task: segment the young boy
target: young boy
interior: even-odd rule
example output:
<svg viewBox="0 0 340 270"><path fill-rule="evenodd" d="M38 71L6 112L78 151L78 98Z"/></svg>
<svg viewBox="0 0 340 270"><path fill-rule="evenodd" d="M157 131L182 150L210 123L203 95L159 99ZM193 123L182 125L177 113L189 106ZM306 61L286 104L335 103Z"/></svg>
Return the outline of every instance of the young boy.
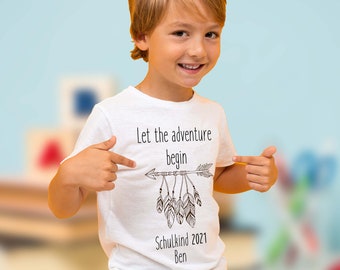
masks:
<svg viewBox="0 0 340 270"><path fill-rule="evenodd" d="M218 206L212 195L213 190L228 193L244 192L251 189L265 192L276 182L277 172L274 159L275 147L267 147L260 156L237 156L230 137L224 112L220 105L198 95L193 89L216 64L220 53L220 38L226 15L226 0L129 0L131 19L131 32L135 47L131 54L133 59L143 58L148 64L148 71L144 79L135 87L130 86L115 96L96 105L80 135L73 153L61 165L49 188L49 206L57 217L64 218L74 215L81 206L89 191L97 191L99 227L99 237L103 248L109 258L109 269L203 269L226 269L226 261L223 257L224 245L219 236Z"/></svg>

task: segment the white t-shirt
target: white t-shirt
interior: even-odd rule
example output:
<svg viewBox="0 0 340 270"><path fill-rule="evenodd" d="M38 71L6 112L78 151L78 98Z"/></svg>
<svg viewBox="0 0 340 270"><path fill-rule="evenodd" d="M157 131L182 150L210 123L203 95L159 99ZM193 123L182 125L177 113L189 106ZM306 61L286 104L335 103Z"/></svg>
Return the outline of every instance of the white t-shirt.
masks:
<svg viewBox="0 0 340 270"><path fill-rule="evenodd" d="M133 87L129 87L120 93L97 104L94 108L78 139L73 155L90 145L104 141L115 135L118 140L112 151L136 161L136 168L119 167L115 183L116 187L111 191L98 192L99 237L103 248L109 258L109 269L147 269L188 269L193 270L226 269L226 261L223 257L224 245L219 236L218 206L213 197L213 175L216 167L228 166L232 164L232 156L236 154L228 129L224 110L219 104L202 97L195 93L189 101L175 102L160 100L146 95Z"/></svg>

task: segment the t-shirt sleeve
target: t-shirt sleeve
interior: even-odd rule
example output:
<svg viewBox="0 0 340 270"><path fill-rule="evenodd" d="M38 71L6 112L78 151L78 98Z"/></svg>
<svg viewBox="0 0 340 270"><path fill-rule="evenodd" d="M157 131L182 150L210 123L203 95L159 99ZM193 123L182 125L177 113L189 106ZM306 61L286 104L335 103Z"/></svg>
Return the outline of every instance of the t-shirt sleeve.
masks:
<svg viewBox="0 0 340 270"><path fill-rule="evenodd" d="M233 164L232 157L236 154L236 150L232 141L228 126L226 115L223 109L221 108L220 116L219 133L219 149L217 158L216 163L216 167L224 167L229 166Z"/></svg>
<svg viewBox="0 0 340 270"><path fill-rule="evenodd" d="M95 105L84 126L80 133L76 143L73 151L69 157L73 156L77 154L84 149L91 145L99 143L110 139L112 135L111 128L107 119L107 118L102 110L99 105Z"/></svg>

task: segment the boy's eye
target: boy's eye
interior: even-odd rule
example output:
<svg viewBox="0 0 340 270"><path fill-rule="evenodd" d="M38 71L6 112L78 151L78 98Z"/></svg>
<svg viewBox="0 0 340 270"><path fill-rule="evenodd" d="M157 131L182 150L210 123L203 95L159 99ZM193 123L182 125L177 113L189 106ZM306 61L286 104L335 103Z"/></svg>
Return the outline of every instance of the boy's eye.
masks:
<svg viewBox="0 0 340 270"><path fill-rule="evenodd" d="M183 37L189 35L184 31L176 31L172 34L179 37Z"/></svg>
<svg viewBox="0 0 340 270"><path fill-rule="evenodd" d="M208 38L214 39L218 38L219 35L217 33L213 32L208 32L208 34L207 32L205 36Z"/></svg>

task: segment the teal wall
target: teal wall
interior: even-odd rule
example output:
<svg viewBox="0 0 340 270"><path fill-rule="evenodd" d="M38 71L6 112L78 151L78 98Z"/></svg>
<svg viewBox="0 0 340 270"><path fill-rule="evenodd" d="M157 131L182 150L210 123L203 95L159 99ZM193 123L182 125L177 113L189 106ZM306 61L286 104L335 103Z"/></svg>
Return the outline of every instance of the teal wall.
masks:
<svg viewBox="0 0 340 270"><path fill-rule="evenodd" d="M223 44L221 58L214 71L206 77L197 89L201 94L220 102L226 110L232 135L240 155L258 155L264 147L270 144L277 145L280 156L290 165L296 156L306 148L318 153L330 152L339 162L340 118L339 94L340 86L340 41L339 26L340 1L336 0L288 0L284 1L262 0L256 1L228 0L228 19L223 35ZM129 31L129 18L127 1L118 0L75 0L71 1L33 0L18 1L14 0L0 0L0 121L1 125L0 140L0 176L21 176L25 169L25 133L31 127L56 127L59 122L59 98L58 85L60 76L74 74L107 74L116 77L119 89L135 84L142 79L147 67L142 61L131 61L129 51L132 47ZM261 242L264 247L275 231L275 207L271 202L271 194L249 193L236 196L238 222L260 228L263 233ZM337 192L340 178L338 170L334 181L327 191L329 200L322 206L331 211L329 207L339 203ZM324 223L323 232L328 228Z"/></svg>

